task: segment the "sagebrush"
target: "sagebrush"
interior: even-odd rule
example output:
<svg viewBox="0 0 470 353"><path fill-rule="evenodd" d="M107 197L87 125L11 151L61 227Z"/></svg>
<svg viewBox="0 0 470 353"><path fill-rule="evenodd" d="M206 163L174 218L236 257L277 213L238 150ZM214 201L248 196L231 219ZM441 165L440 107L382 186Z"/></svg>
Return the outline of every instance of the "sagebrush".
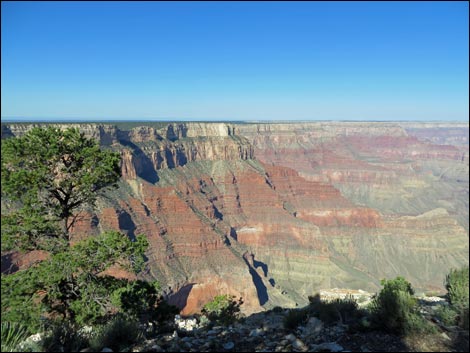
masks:
<svg viewBox="0 0 470 353"><path fill-rule="evenodd" d="M204 305L202 312L205 315L211 320L225 325L232 323L238 318L240 310L240 306L244 303L241 297L237 301L235 296L231 296L227 294L228 295L219 295L215 297L212 301Z"/></svg>

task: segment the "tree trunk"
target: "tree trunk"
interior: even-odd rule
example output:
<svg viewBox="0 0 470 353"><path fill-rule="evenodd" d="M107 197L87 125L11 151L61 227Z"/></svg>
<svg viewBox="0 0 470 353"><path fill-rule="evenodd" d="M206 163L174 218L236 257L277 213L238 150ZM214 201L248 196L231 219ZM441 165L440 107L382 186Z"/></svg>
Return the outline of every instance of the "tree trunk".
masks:
<svg viewBox="0 0 470 353"><path fill-rule="evenodd" d="M70 242L70 234L69 229L70 227L68 223L69 217L65 217L61 223L60 221L60 226L62 234L64 238L67 242Z"/></svg>

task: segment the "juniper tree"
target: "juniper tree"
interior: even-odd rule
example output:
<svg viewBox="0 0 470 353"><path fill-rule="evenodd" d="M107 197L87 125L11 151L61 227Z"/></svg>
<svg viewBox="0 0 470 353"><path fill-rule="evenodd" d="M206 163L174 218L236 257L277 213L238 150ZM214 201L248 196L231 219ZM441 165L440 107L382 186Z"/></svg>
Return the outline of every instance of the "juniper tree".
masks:
<svg viewBox="0 0 470 353"><path fill-rule="evenodd" d="M76 129L71 128L64 130L50 127L46 129L34 128L21 137L2 140L1 152L2 234L2 250L46 250L49 254L46 259L30 267L2 277L2 320L25 323L31 331L38 328L40 316L59 317L81 324L95 322L120 309L112 303L113 293L128 285L128 280L119 280L103 273L112 266L118 265L137 274L143 267L145 250L149 246L146 237L140 234L132 241L125 235L114 231L87 238L75 244L70 243L70 229L81 207L94 205L99 192L116 184L120 176L120 160L119 153L101 150L97 142L86 137Z"/></svg>
<svg viewBox="0 0 470 353"><path fill-rule="evenodd" d="M43 246L45 238L61 238L66 241L70 242L70 230L78 214L78 210L84 205L93 206L100 191L116 184L120 177L120 153L101 150L99 145L95 140L88 138L76 128L61 129L52 127L45 129L35 127L21 137L2 140L1 153L1 169L2 215L7 226L1 228L6 246L25 246L29 249ZM3 204L14 202L16 207L5 214Z"/></svg>

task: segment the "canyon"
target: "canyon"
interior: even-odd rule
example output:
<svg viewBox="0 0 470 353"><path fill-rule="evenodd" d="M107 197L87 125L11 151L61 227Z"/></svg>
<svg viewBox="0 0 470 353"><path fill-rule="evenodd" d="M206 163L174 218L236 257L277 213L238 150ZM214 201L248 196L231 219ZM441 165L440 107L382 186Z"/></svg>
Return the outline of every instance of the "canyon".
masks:
<svg viewBox="0 0 470 353"><path fill-rule="evenodd" d="M290 307L306 305L308 296L327 289L344 288L377 292L382 278L403 276L419 290L444 291L443 282L448 270L469 264L469 123L341 122L237 123L181 122L119 122L108 123L47 124L64 128L75 126L103 147L121 152L122 177L118 186L99 199L96 209L83 209L72 233L76 240L112 229L119 230L131 237L143 233L150 242L146 271L138 275L145 280L159 280L169 301L179 306L184 314L196 312L217 294L231 294L244 299L243 310L248 314L277 306ZM2 124L2 139L20 136L37 124Z"/></svg>

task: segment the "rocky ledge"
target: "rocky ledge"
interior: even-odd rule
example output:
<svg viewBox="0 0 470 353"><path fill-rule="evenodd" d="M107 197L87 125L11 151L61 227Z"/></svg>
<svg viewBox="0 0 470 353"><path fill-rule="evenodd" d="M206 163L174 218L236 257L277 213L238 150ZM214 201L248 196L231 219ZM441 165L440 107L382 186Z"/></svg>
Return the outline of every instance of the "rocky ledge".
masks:
<svg viewBox="0 0 470 353"><path fill-rule="evenodd" d="M132 352L171 352L175 351L186 352L214 351L221 352L227 351L242 352L392 352L427 351L460 351L459 344L468 344L468 335L466 341L462 337L460 330L456 327L446 327L439 320L436 315L437 310L442 306L447 306L448 302L440 297L418 297L420 305L420 314L436 326L436 332L432 334L424 334L427 343L416 337L409 338L377 330L364 329L366 318L358 319L361 323L349 320L347 324L339 322L331 323L322 322L319 318L312 316L305 320L294 329L285 328L285 321L291 310L279 308L245 317L230 326L216 326L212 323L194 317L182 318L178 315L174 318L174 331L161 334L154 338L132 347ZM369 292L361 291L335 289L330 291L324 291L322 297L333 299L342 298L346 295L367 297L367 303L372 296Z"/></svg>
<svg viewBox="0 0 470 353"><path fill-rule="evenodd" d="M424 351L439 352L468 351L468 332L456 326L445 326L440 320L439 311L444 307L448 307L449 303L442 297L423 296L418 296L419 312L434 328L434 332L415 335L403 336L371 328L367 311L362 309L359 316L338 321L322 321L317 317L309 314L293 328L286 324L288 316L294 312L308 311L308 307L297 309L288 309L277 307L271 310L240 317L231 324L223 326L211 321L205 315L182 316L178 315L166 322L160 322L156 328L151 324L142 325L141 329L146 332L143 339L129 346L121 346L119 351L142 352L354 352L403 352ZM364 303L358 307L364 307L374 295L361 290L339 289L320 291L322 303L337 299L344 299L346 295L355 298L366 298ZM35 343L40 345L45 334L36 334L28 338L21 346L26 348ZM95 328L87 326L79 330L83 333L93 334ZM101 352L114 352L110 347L104 347ZM92 352L92 348L85 348L80 352ZM115 336L116 341L123 338Z"/></svg>

